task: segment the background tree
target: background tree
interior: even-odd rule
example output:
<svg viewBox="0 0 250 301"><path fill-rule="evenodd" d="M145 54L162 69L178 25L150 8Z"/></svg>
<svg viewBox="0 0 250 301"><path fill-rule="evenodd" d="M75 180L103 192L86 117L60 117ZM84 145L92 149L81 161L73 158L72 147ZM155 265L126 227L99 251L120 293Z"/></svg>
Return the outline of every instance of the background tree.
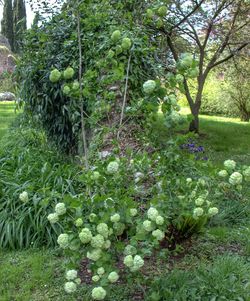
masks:
<svg viewBox="0 0 250 301"><path fill-rule="evenodd" d="M22 39L23 34L27 28L26 13L26 9L25 2L22 0L14 0L13 9L13 20L14 40L14 48L15 52L18 52L20 49L20 47Z"/></svg>
<svg viewBox="0 0 250 301"><path fill-rule="evenodd" d="M249 22L250 3L243 0L220 0L210 1L202 0L198 1L194 0L190 1L177 0L172 2L164 16L159 16L154 17L155 25L151 27L164 39L171 53L172 60L177 64L180 59L181 53L178 48L177 40L181 36L188 41L191 46L194 57L198 61L197 74L194 74L197 80L197 93L193 97L190 92L190 84L184 75L182 86L182 90L185 94L193 116L193 119L189 126L190 131L199 132L199 115L202 99L202 94L205 82L210 71L214 68L238 55L242 49L249 45L249 39L244 35L239 33L247 32L246 27L249 27ZM175 72L174 65L168 62L165 68L169 71Z"/></svg>
<svg viewBox="0 0 250 301"><path fill-rule="evenodd" d="M2 17L1 26L1 32L8 40L10 44L11 48L11 50L14 50L14 43L13 24L13 15L12 4L12 0L4 0L3 19Z"/></svg>

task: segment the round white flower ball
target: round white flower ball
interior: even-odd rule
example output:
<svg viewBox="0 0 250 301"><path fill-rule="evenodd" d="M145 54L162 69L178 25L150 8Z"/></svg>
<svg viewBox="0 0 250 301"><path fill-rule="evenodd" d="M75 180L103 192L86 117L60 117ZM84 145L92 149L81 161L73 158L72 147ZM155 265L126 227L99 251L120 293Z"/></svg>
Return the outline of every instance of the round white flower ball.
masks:
<svg viewBox="0 0 250 301"><path fill-rule="evenodd" d="M158 229L154 231L153 230L152 235L159 241L163 240L165 236L164 232Z"/></svg>
<svg viewBox="0 0 250 301"><path fill-rule="evenodd" d="M126 256L125 256L123 261L125 266L129 267L130 268L134 265L134 261L132 255L128 255Z"/></svg>
<svg viewBox="0 0 250 301"><path fill-rule="evenodd" d="M94 275L92 278L93 283L94 282L98 282L100 279L101 278L97 275Z"/></svg>
<svg viewBox="0 0 250 301"><path fill-rule="evenodd" d="M227 160L225 161L224 162L224 166L226 169L230 171L234 170L236 166L236 162L233 160Z"/></svg>
<svg viewBox="0 0 250 301"><path fill-rule="evenodd" d="M249 167L243 171L243 175L247 178L250 178L250 167Z"/></svg>
<svg viewBox="0 0 250 301"><path fill-rule="evenodd" d="M58 203L55 207L55 211L59 216L65 214L66 212L66 208L64 203Z"/></svg>
<svg viewBox="0 0 250 301"><path fill-rule="evenodd" d="M79 234L79 237L82 243L86 244L90 242L92 239L92 235L91 231L87 228L83 228Z"/></svg>
<svg viewBox="0 0 250 301"><path fill-rule="evenodd" d="M137 251L135 247L131 245L127 245L124 250L124 255L134 255L138 252Z"/></svg>
<svg viewBox="0 0 250 301"><path fill-rule="evenodd" d="M219 211L217 207L211 207L213 208L209 208L208 213L210 217L211 215L211 217L217 214L218 214Z"/></svg>
<svg viewBox="0 0 250 301"><path fill-rule="evenodd" d="M202 216L204 212L204 210L202 208L198 207L196 208L195 208L193 212L193 216L196 218Z"/></svg>
<svg viewBox="0 0 250 301"><path fill-rule="evenodd" d="M242 183L243 177L239 172L234 172L229 178L229 183L233 185L240 185Z"/></svg>
<svg viewBox="0 0 250 301"><path fill-rule="evenodd" d="M113 174L117 173L119 169L119 165L117 161L113 161L109 163L107 167L107 171L109 174Z"/></svg>
<svg viewBox="0 0 250 301"><path fill-rule="evenodd" d="M78 218L75 222L76 227L81 227L83 224L83 222L82 218Z"/></svg>
<svg viewBox="0 0 250 301"><path fill-rule="evenodd" d="M222 170L218 172L218 176L222 178L226 178L228 175L228 174L227 170Z"/></svg>
<svg viewBox="0 0 250 301"><path fill-rule="evenodd" d="M202 206L205 201L202 197L200 197L195 200L195 204L198 206Z"/></svg>
<svg viewBox="0 0 250 301"><path fill-rule="evenodd" d="M102 267L101 267L97 269L97 274L100 276L104 274L105 273L105 269Z"/></svg>
<svg viewBox="0 0 250 301"><path fill-rule="evenodd" d="M110 217L110 221L114 223L117 222L121 221L120 220L120 215L117 213L115 214Z"/></svg>
<svg viewBox="0 0 250 301"><path fill-rule="evenodd" d="M97 234L97 235L92 237L91 244L92 247L95 248L102 248L104 244L104 238L101 234Z"/></svg>
<svg viewBox="0 0 250 301"><path fill-rule="evenodd" d="M158 209L153 208L155 207L150 207L147 212L147 215L150 220L155 221L157 217L159 214L157 210Z"/></svg>
<svg viewBox="0 0 250 301"><path fill-rule="evenodd" d="M94 171L91 177L93 181L94 180L98 180L100 177L100 173L98 171Z"/></svg>
<svg viewBox="0 0 250 301"><path fill-rule="evenodd" d="M66 282L64 286L65 291L70 294L70 293L74 293L77 289L77 286L74 282L70 281L71 282Z"/></svg>
<svg viewBox="0 0 250 301"><path fill-rule="evenodd" d="M143 227L145 231L150 232L153 230L153 226L151 221L147 220L146 219L143 223Z"/></svg>
<svg viewBox="0 0 250 301"><path fill-rule="evenodd" d="M60 246L62 248L66 248L68 246L69 242L69 238L68 234L64 233L62 235L61 233L58 237L57 242Z"/></svg>
<svg viewBox="0 0 250 301"><path fill-rule="evenodd" d="M112 272L108 275L108 280L112 283L114 283L118 281L119 277L119 274L118 276L117 272L114 271Z"/></svg>
<svg viewBox="0 0 250 301"><path fill-rule="evenodd" d="M77 277L77 271L75 270L71 270L67 271L66 275L66 279L70 281L71 280L75 280Z"/></svg>
<svg viewBox="0 0 250 301"><path fill-rule="evenodd" d="M152 94L154 91L156 87L156 82L153 80L150 80L146 81L143 85L143 90L145 94Z"/></svg>
<svg viewBox="0 0 250 301"><path fill-rule="evenodd" d="M59 217L57 213L51 213L53 214L49 214L47 218L51 224L57 223L59 221Z"/></svg>
<svg viewBox="0 0 250 301"><path fill-rule="evenodd" d="M24 203L28 202L29 197L28 196L28 192L24 191L19 195L19 199Z"/></svg>
<svg viewBox="0 0 250 301"><path fill-rule="evenodd" d="M133 208L131 209L130 210L130 216L132 217L136 216L138 212L137 209Z"/></svg>
<svg viewBox="0 0 250 301"><path fill-rule="evenodd" d="M106 240L104 243L103 248L105 249L109 249L111 246L111 241L110 240Z"/></svg>
<svg viewBox="0 0 250 301"><path fill-rule="evenodd" d="M102 251L101 253L101 249L95 249L90 252L87 252L87 258L94 261L98 261L101 257Z"/></svg>
<svg viewBox="0 0 250 301"><path fill-rule="evenodd" d="M164 223L164 218L163 217L159 215L160 216L157 216L155 221L157 225L163 225Z"/></svg>
<svg viewBox="0 0 250 301"><path fill-rule="evenodd" d="M144 261L141 256L137 255L136 254L134 258L133 262L134 260L134 266L133 264L134 270L138 270L144 265Z"/></svg>
<svg viewBox="0 0 250 301"><path fill-rule="evenodd" d="M97 225L97 232L103 236L103 237L107 238L109 235L109 230L108 225L104 223L101 223Z"/></svg>
<svg viewBox="0 0 250 301"><path fill-rule="evenodd" d="M92 292L92 298L95 300L104 300L106 296L106 291L101 287L97 287L93 289Z"/></svg>

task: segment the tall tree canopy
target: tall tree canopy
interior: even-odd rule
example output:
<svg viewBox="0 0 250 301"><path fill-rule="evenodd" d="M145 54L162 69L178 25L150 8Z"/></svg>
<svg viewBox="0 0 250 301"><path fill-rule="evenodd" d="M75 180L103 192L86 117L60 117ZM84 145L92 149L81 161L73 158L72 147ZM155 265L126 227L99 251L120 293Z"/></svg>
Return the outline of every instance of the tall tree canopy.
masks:
<svg viewBox="0 0 250 301"><path fill-rule="evenodd" d="M243 0L199 0L201 1L193 0L190 1L174 0L165 15L152 26L159 35L165 39L167 45L170 50L173 61L178 62L181 56L181 53L178 47L178 40L182 37L187 41L195 57L198 61L197 73L195 76L197 80L197 93L193 97L190 92L190 84L184 74L182 89L185 94L194 118L190 125L190 130L199 132L199 113L201 105L203 88L207 77L209 73L212 69L238 55L241 50L249 45L249 39L246 34L242 34L243 32L247 33L250 21L249 17L250 9L250 2ZM169 65L165 67L170 71L175 72L174 68Z"/></svg>
<svg viewBox="0 0 250 301"><path fill-rule="evenodd" d="M19 51L20 47L20 43L22 39L22 36L24 32L27 28L26 13L26 8L24 0L14 0L13 9L13 22L14 38L15 36L14 43L14 49L17 53Z"/></svg>
<svg viewBox="0 0 250 301"><path fill-rule="evenodd" d="M3 17L1 23L1 32L8 40L10 44L12 50L14 50L14 42L13 23L13 15L12 4L12 0L4 0L4 4Z"/></svg>

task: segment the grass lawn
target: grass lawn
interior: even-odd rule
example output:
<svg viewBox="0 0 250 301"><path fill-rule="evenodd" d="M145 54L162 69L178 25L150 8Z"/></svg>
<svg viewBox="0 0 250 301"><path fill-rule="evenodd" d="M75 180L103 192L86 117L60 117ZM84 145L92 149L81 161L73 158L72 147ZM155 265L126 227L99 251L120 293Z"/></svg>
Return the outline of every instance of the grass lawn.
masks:
<svg viewBox="0 0 250 301"><path fill-rule="evenodd" d="M200 137L196 139L199 144L204 146L209 158L210 159L217 164L221 165L225 159L233 159L242 164L250 165L250 122L242 122L237 118L232 118L204 115L200 115ZM157 140L161 142L167 140L168 132L163 124L163 117L161 114L159 119L156 123L157 135ZM178 129L180 131L186 131L189 127L187 122ZM190 110L184 107L181 112L184 115L190 114Z"/></svg>
<svg viewBox="0 0 250 301"><path fill-rule="evenodd" d="M169 254L164 263L159 259L151 264L151 270L147 275L145 288L134 283L113 285L106 301L125 301L148 300L164 301L168 300L185 301L220 301L224 300L233 301L250 301L250 221L244 220L244 222L232 223L226 226L210 225L205 233L193 237L187 245L180 246L180 252ZM63 262L63 258L59 250L45 250L30 249L21 251L10 251L0 250L0 301L90 301L89 287L81 284L80 293L80 298L73 295L66 295L63 288L65 280ZM232 158L243 163L250 165L250 123L243 123L236 119L207 116L201 116L201 130L202 134L198 141L205 146L210 158L220 165L225 159ZM15 103L0 103L0 139L15 117L14 109ZM162 141L168 136L161 117L157 122L157 137ZM149 295L154 291L155 295L151 298L141 297L146 287ZM164 291L165 295L164 299L157 299L157 291ZM152 280L155 274L161 276L161 280Z"/></svg>
<svg viewBox="0 0 250 301"><path fill-rule="evenodd" d="M0 140L8 128L15 118L17 113L15 111L15 106L16 108L15 102L11 102L10 101L6 102L0 102Z"/></svg>

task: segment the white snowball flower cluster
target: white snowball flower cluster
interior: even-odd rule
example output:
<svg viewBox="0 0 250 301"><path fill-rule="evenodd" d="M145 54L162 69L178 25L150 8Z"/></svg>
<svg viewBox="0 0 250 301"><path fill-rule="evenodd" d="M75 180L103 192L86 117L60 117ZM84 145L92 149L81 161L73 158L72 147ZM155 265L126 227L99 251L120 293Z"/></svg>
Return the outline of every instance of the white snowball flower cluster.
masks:
<svg viewBox="0 0 250 301"><path fill-rule="evenodd" d="M91 179L94 180L98 180L100 177L100 173L98 171L94 171L92 175L91 174Z"/></svg>
<svg viewBox="0 0 250 301"><path fill-rule="evenodd" d="M250 179L250 167L246 168L243 172L243 175L248 179Z"/></svg>
<svg viewBox="0 0 250 301"><path fill-rule="evenodd" d="M94 282L98 282L100 280L100 276L96 275L95 274L92 278L93 283Z"/></svg>
<svg viewBox="0 0 250 301"><path fill-rule="evenodd" d="M224 162L224 166L226 169L230 171L234 170L236 166L236 162L233 160L227 160L225 161Z"/></svg>
<svg viewBox="0 0 250 301"><path fill-rule="evenodd" d="M90 242L92 239L92 235L91 231L87 228L83 228L79 234L79 237L82 243L86 244Z"/></svg>
<svg viewBox="0 0 250 301"><path fill-rule="evenodd" d="M136 216L138 212L137 209L133 208L131 209L130 210L130 216L132 217Z"/></svg>
<svg viewBox="0 0 250 301"><path fill-rule="evenodd" d="M102 253L101 249L95 249L90 252L87 252L87 258L94 261L98 261L101 257Z"/></svg>
<svg viewBox="0 0 250 301"><path fill-rule="evenodd" d="M208 213L209 216L211 217L217 214L218 214L219 211L217 207L211 207L213 208L209 208Z"/></svg>
<svg viewBox="0 0 250 301"><path fill-rule="evenodd" d="M89 216L89 220L90 222L94 222L97 216L95 213L91 213Z"/></svg>
<svg viewBox="0 0 250 301"><path fill-rule="evenodd" d="M104 244L104 237L102 235L98 234L97 235L92 237L91 244L92 247L95 248L102 248Z"/></svg>
<svg viewBox="0 0 250 301"><path fill-rule="evenodd" d="M159 241L163 240L165 236L164 232L158 229L156 231L155 229L152 233L153 237L154 237Z"/></svg>
<svg viewBox="0 0 250 301"><path fill-rule="evenodd" d="M75 270L71 270L67 271L66 275L66 279L70 281L71 280L75 280L77 277L77 271Z"/></svg>
<svg viewBox="0 0 250 301"><path fill-rule="evenodd" d="M122 235L125 229L125 224L123 223L117 222L119 223L114 223L113 226L114 231L115 229L115 233L117 236Z"/></svg>
<svg viewBox="0 0 250 301"><path fill-rule="evenodd" d="M93 289L92 292L92 298L95 300L104 300L106 296L107 292L106 294L105 288L104 290L102 287L97 287Z"/></svg>
<svg viewBox="0 0 250 301"><path fill-rule="evenodd" d="M202 197L200 197L195 200L195 204L198 206L202 206L205 201Z"/></svg>
<svg viewBox="0 0 250 301"><path fill-rule="evenodd" d="M157 216L159 216L159 214L157 210L158 209L153 208L155 207L150 207L147 212L147 215L150 220L155 221L156 221Z"/></svg>
<svg viewBox="0 0 250 301"><path fill-rule="evenodd" d="M51 224L57 223L59 221L59 217L57 213L53 213L49 214L47 218Z"/></svg>
<svg viewBox="0 0 250 301"><path fill-rule="evenodd" d="M192 183L192 178L187 178L186 181L187 185L188 184Z"/></svg>
<svg viewBox="0 0 250 301"><path fill-rule="evenodd" d="M131 255L127 255L126 257L125 255L124 262L123 260L125 266L127 266L130 270L130 271L134 272L139 270L144 264L144 260L139 255L135 255L133 259L133 256Z"/></svg>
<svg viewBox="0 0 250 301"><path fill-rule="evenodd" d="M19 195L19 199L24 203L28 202L29 198L28 196L28 192L24 191Z"/></svg>
<svg viewBox="0 0 250 301"><path fill-rule="evenodd" d="M242 174L241 174L238 172L234 172L229 178L229 183L232 185L240 185L242 182L243 178Z"/></svg>
<svg viewBox="0 0 250 301"><path fill-rule="evenodd" d="M75 222L76 227L81 227L83 224L83 222L82 218L78 218Z"/></svg>
<svg viewBox="0 0 250 301"><path fill-rule="evenodd" d="M101 276L105 273L105 269L102 267L101 267L97 269L97 273L100 277Z"/></svg>
<svg viewBox="0 0 250 301"><path fill-rule="evenodd" d="M194 218L198 218L202 216L204 212L203 208L199 207L198 207L194 209L193 214Z"/></svg>
<svg viewBox="0 0 250 301"><path fill-rule="evenodd" d="M64 286L65 291L70 294L75 292L77 289L77 285L72 281L68 282L66 282Z"/></svg>
<svg viewBox="0 0 250 301"><path fill-rule="evenodd" d="M64 203L58 203L55 207L55 211L59 216L65 214L66 212L66 208Z"/></svg>
<svg viewBox="0 0 250 301"><path fill-rule="evenodd" d="M108 225L104 223L101 223L97 225L97 232L103 236L105 238L107 238L109 235L109 230Z"/></svg>
<svg viewBox="0 0 250 301"><path fill-rule="evenodd" d="M61 233L58 237L57 242L60 246L61 248L66 249L64 248L68 247L69 243L69 238L68 234L64 233L62 235Z"/></svg>
<svg viewBox="0 0 250 301"><path fill-rule="evenodd" d="M103 248L105 249L109 249L111 246L111 241L110 240L106 240L104 243Z"/></svg>
<svg viewBox="0 0 250 301"><path fill-rule="evenodd" d="M107 167L107 171L109 174L113 174L117 173L119 169L119 165L117 161L113 161L109 163Z"/></svg>
<svg viewBox="0 0 250 301"><path fill-rule="evenodd" d="M150 232L154 229L154 226L152 222L148 220L145 220L143 223L143 227L145 231Z"/></svg>
<svg viewBox="0 0 250 301"><path fill-rule="evenodd" d="M114 283L118 281L119 277L118 273L114 271L112 272L108 275L108 280L112 283Z"/></svg>
<svg viewBox="0 0 250 301"><path fill-rule="evenodd" d="M137 251L135 247L131 245L127 245L124 250L124 255L134 255L138 252Z"/></svg>
<svg viewBox="0 0 250 301"><path fill-rule="evenodd" d="M153 80L150 80L146 81L143 85L143 90L145 94L152 94L154 91L156 87L156 82Z"/></svg>
<svg viewBox="0 0 250 301"><path fill-rule="evenodd" d="M226 178L228 175L228 174L227 170L222 170L218 172L218 176L222 178Z"/></svg>
<svg viewBox="0 0 250 301"><path fill-rule="evenodd" d="M157 225L163 225L164 223L164 218L163 217L159 215L160 216L157 216L155 221Z"/></svg>
<svg viewBox="0 0 250 301"><path fill-rule="evenodd" d="M114 223L117 222L121 221L120 220L120 215L117 213L115 214L110 217L110 221Z"/></svg>

